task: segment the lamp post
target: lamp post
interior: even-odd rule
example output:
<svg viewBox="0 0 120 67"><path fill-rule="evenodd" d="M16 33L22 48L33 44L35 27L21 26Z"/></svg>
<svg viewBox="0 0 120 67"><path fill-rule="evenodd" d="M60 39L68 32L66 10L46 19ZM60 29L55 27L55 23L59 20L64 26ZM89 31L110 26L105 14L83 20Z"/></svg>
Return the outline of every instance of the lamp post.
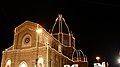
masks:
<svg viewBox="0 0 120 67"><path fill-rule="evenodd" d="M99 63L100 58L98 55L96 58L96 59Z"/></svg>
<svg viewBox="0 0 120 67"><path fill-rule="evenodd" d="M120 51L119 49L118 56L117 62L119 67L120 67Z"/></svg>
<svg viewBox="0 0 120 67"><path fill-rule="evenodd" d="M37 57L35 61L36 61L36 67L39 67L37 66L38 62L38 51L39 39L39 34L42 33L42 29L40 27L38 30L38 26L37 24L36 36L36 45L37 51L36 55Z"/></svg>
<svg viewBox="0 0 120 67"><path fill-rule="evenodd" d="M41 29L37 29L36 32L38 33L42 33L42 29L40 28Z"/></svg>
<svg viewBox="0 0 120 67"><path fill-rule="evenodd" d="M120 57L118 60L118 63L120 63Z"/></svg>
<svg viewBox="0 0 120 67"><path fill-rule="evenodd" d="M120 58L118 58L118 63L119 67L120 67Z"/></svg>

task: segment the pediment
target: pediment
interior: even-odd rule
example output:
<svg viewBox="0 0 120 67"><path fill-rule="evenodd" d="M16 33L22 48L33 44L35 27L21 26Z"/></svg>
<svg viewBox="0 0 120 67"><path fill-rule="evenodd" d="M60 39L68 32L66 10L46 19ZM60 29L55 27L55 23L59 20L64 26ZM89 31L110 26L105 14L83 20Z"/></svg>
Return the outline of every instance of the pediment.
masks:
<svg viewBox="0 0 120 67"><path fill-rule="evenodd" d="M24 22L20 25L16 27L14 31L15 31L15 35L26 29L28 29L34 31L37 29L37 23L29 21L26 21ZM41 27L40 24L39 26Z"/></svg>

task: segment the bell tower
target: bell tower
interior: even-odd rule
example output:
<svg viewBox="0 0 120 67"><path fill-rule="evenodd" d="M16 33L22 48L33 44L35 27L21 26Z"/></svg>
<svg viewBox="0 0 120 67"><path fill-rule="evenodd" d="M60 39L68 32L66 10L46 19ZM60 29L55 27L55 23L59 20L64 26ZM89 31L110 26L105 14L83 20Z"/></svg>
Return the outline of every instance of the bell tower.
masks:
<svg viewBox="0 0 120 67"><path fill-rule="evenodd" d="M51 31L51 34L65 46L68 47L75 47L75 39L71 31L71 34L68 26L65 20L62 16L62 14L58 14L58 17L56 19ZM58 31L57 33L54 33L54 29L57 27L55 27L58 23L58 28L59 26ZM63 32L64 28L63 27L63 23L67 29L67 33Z"/></svg>

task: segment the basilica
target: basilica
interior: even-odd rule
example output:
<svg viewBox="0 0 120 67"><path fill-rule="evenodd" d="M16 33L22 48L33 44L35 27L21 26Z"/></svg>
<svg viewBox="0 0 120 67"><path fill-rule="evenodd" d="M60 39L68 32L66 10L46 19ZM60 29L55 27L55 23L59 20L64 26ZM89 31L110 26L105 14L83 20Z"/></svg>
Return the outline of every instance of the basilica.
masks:
<svg viewBox="0 0 120 67"><path fill-rule="evenodd" d="M49 32L46 31L40 24L30 21L26 21L21 24L14 29L14 38L13 45L10 46L12 47L9 47L2 51L1 67L88 67L88 64L87 57L83 52L81 49L77 50L75 47L75 39L73 33L70 31L68 26L65 20L62 16L62 14L59 14L55 20L55 24L54 22L53 26ZM67 29L65 31L67 32L64 32L64 28ZM63 24L64 26L63 28Z"/></svg>

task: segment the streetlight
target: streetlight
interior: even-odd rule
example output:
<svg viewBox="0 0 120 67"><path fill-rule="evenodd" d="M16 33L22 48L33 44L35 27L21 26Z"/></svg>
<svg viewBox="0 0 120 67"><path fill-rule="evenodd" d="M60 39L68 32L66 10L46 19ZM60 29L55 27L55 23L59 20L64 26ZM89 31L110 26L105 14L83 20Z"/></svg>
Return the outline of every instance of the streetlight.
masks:
<svg viewBox="0 0 120 67"><path fill-rule="evenodd" d="M118 59L118 63L120 63L120 57ZM118 54L120 56L120 50Z"/></svg>
<svg viewBox="0 0 120 67"><path fill-rule="evenodd" d="M41 27L40 29L37 29L36 31L37 33L41 33L42 31Z"/></svg>
<svg viewBox="0 0 120 67"><path fill-rule="evenodd" d="M120 58L118 58L118 63L120 63Z"/></svg>
<svg viewBox="0 0 120 67"><path fill-rule="evenodd" d="M100 58L98 55L96 58L96 59L99 63Z"/></svg>
<svg viewBox="0 0 120 67"><path fill-rule="evenodd" d="M118 66L120 67L120 56L118 59Z"/></svg>
<svg viewBox="0 0 120 67"><path fill-rule="evenodd" d="M40 27L38 30L38 26L37 24L36 36L37 40L36 38L36 44L37 52L36 57L37 55L36 62L36 67L39 67L37 66L38 62L38 49L39 39L39 35L38 34L42 33L42 29Z"/></svg>

